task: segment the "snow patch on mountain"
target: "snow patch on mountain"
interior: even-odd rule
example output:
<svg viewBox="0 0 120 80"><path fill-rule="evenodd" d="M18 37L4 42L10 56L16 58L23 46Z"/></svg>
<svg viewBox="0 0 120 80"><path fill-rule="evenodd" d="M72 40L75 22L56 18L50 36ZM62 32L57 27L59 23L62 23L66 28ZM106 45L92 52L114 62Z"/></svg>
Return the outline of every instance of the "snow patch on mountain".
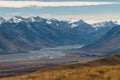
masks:
<svg viewBox="0 0 120 80"><path fill-rule="evenodd" d="M2 17L0 17L0 24L4 23L6 20Z"/></svg>
<svg viewBox="0 0 120 80"><path fill-rule="evenodd" d="M118 25L117 21L102 21L104 22L100 22L92 24L92 25L96 30L100 28L101 27L109 27Z"/></svg>
<svg viewBox="0 0 120 80"><path fill-rule="evenodd" d="M35 22L36 21L34 17L30 17L29 16L28 21L33 22Z"/></svg>
<svg viewBox="0 0 120 80"><path fill-rule="evenodd" d="M71 23L71 28L77 27L78 25L73 23L72 25Z"/></svg>
<svg viewBox="0 0 120 80"><path fill-rule="evenodd" d="M69 24L71 24L71 28L82 26L89 25L88 23L87 23L83 20L79 20L77 21L76 21L72 23Z"/></svg>
<svg viewBox="0 0 120 80"><path fill-rule="evenodd" d="M99 21L94 22L94 21L95 20L90 20L90 21L95 23L89 23L86 19L85 21L81 19L80 20L70 19L66 21L61 21L57 19L53 18L49 19L42 18L38 16L34 17L33 16L26 18L24 18L19 16L15 16L10 19L8 20L3 19L5 18L0 17L0 24L5 23L3 22L17 23L22 22L20 21L29 22L27 23L32 22L38 22L50 24L53 24L57 26L62 25L60 24L64 25L64 22L68 24L68 26L69 24L71 28L77 27L81 26L90 25L97 30L98 29L101 27L107 27L111 26L120 25L120 21L106 21L108 20L100 22Z"/></svg>
<svg viewBox="0 0 120 80"><path fill-rule="evenodd" d="M69 19L68 22L69 24L79 21L74 19Z"/></svg>
<svg viewBox="0 0 120 80"><path fill-rule="evenodd" d="M14 16L14 17L8 20L8 22L14 23L18 23L24 20L23 19L23 18L18 16Z"/></svg>
<svg viewBox="0 0 120 80"><path fill-rule="evenodd" d="M116 21L116 24L120 25L120 21Z"/></svg>
<svg viewBox="0 0 120 80"><path fill-rule="evenodd" d="M49 20L47 20L47 24L51 24L53 23Z"/></svg>

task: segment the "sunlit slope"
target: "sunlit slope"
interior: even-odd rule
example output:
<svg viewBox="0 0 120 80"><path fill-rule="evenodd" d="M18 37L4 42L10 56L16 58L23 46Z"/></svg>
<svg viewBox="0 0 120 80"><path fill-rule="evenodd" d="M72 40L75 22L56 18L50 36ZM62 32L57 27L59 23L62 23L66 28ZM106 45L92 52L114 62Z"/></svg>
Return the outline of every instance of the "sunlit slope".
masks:
<svg viewBox="0 0 120 80"><path fill-rule="evenodd" d="M56 67L46 68L44 69L31 74L24 75L10 78L6 78L0 79L1 80L120 80L120 55L116 55L111 57L110 57L94 61L82 64L75 64L62 66Z"/></svg>

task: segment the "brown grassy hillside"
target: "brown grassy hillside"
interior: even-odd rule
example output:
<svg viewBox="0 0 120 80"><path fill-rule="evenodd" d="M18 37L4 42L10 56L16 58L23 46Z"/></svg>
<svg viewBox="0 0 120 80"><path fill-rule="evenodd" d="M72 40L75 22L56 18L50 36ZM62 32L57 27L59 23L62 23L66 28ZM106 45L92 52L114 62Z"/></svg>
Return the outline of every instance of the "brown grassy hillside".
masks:
<svg viewBox="0 0 120 80"><path fill-rule="evenodd" d="M20 76L8 78L4 78L0 79L1 80L120 80L120 55L116 55L111 57L110 57L94 61L88 62L89 63L79 64L75 64L63 66L55 67L48 68L35 72L34 73Z"/></svg>

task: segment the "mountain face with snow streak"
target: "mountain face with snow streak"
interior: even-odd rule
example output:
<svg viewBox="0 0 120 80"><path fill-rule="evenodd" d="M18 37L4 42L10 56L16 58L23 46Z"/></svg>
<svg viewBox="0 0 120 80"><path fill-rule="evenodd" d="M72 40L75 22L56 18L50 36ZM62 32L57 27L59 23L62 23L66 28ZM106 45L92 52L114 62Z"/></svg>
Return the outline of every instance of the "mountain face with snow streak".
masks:
<svg viewBox="0 0 120 80"><path fill-rule="evenodd" d="M118 25L117 21L102 21L104 22L100 22L92 24L92 26L96 28L96 30L102 27L109 27Z"/></svg>
<svg viewBox="0 0 120 80"><path fill-rule="evenodd" d="M118 26L117 26L114 27L110 30L103 36L99 39L90 44L86 45L79 49L69 50L71 51L65 52L71 54L72 55L73 54L77 56L88 57L92 57L90 58L95 57L104 57L117 54L120 53L120 41L119 43L120 39L120 25Z"/></svg>
<svg viewBox="0 0 120 80"><path fill-rule="evenodd" d="M8 22L13 23L18 23L24 20L25 19L19 16L14 16L14 17L8 20Z"/></svg>
<svg viewBox="0 0 120 80"><path fill-rule="evenodd" d="M94 28L89 24L82 20L81 20L71 23L71 27L72 27L70 31L71 32L70 36L71 34L71 39L75 40L74 41L79 43L79 42L83 44L89 42L90 43L95 40L96 40L96 36L95 33L96 35L95 31L96 32ZM73 26L74 25L76 26ZM83 39L85 40L82 40ZM78 42L78 40L79 40L79 41Z"/></svg>
<svg viewBox="0 0 120 80"><path fill-rule="evenodd" d="M4 23L5 21L6 20L2 17L0 17L0 24Z"/></svg>
<svg viewBox="0 0 120 80"><path fill-rule="evenodd" d="M117 21L106 21L102 22L95 23L92 25L96 30L96 31L98 34L103 36L104 35L111 29L115 26L119 26L118 25Z"/></svg>
<svg viewBox="0 0 120 80"><path fill-rule="evenodd" d="M33 49L38 49L48 47L52 47L65 45L82 44L89 44L93 42L98 39L104 35L107 31L105 33L103 30L97 31L96 30L93 26L89 24L82 20L77 21L72 23L69 23L69 21L62 21L55 19L46 19L39 17L40 16L34 17L25 18L18 16L16 16L8 20L3 19L5 18L0 18L1 25L0 26L0 52L3 53L22 51L25 51ZM111 26L116 26L112 24L111 24ZM102 27L103 29L107 27ZM104 33L104 34L100 34L100 33ZM74 27L72 26L75 25ZM99 28L101 28L100 26ZM109 26L108 28L110 28ZM99 30L98 28L97 30Z"/></svg>
<svg viewBox="0 0 120 80"><path fill-rule="evenodd" d="M120 26L116 26L114 27L110 30L109 30L107 34L106 34L102 37L96 41L91 44L87 45L83 47L82 48L81 50L89 51L91 53L95 53L95 54L100 56L101 55L108 55L113 53L114 54L120 53L120 42L119 44L120 38ZM99 54L102 53L104 54Z"/></svg>

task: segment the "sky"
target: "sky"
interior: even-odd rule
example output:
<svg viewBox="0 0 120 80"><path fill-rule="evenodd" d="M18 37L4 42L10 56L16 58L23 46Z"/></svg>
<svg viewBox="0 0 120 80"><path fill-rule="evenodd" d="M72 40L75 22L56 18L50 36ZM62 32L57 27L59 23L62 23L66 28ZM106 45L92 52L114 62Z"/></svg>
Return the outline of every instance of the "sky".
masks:
<svg viewBox="0 0 120 80"><path fill-rule="evenodd" d="M10 18L14 16L21 16L25 17L36 16L40 16L46 18L55 18L65 20L77 20L82 19L87 21L91 23L93 22L109 20L113 20L118 21L120 22L120 0L0 0L0 15L1 17Z"/></svg>

